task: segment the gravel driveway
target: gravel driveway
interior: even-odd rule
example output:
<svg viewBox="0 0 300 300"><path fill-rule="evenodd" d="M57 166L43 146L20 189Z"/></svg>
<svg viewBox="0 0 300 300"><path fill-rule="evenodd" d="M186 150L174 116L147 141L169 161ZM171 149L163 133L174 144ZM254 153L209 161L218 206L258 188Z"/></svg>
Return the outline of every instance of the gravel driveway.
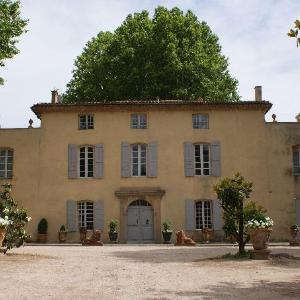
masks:
<svg viewBox="0 0 300 300"><path fill-rule="evenodd" d="M210 246L189 248L159 245L116 245L100 247L65 246L28 246L12 251L6 255L0 254L0 286L1 290L0 299L138 299L253 299L257 300L270 299L300 299L300 260L283 258L273 259L269 261L205 260L207 258L237 251L237 247L225 246ZM300 257L300 248L278 247L272 247L272 253L288 253Z"/></svg>

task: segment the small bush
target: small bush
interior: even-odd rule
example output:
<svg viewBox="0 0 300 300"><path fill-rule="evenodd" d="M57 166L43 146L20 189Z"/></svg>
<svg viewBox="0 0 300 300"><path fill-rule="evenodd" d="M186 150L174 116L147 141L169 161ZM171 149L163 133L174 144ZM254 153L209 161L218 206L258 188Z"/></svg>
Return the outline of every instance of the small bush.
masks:
<svg viewBox="0 0 300 300"><path fill-rule="evenodd" d="M165 220L162 224L163 228L163 231L168 232L166 231L171 231L171 222L169 220Z"/></svg>
<svg viewBox="0 0 300 300"><path fill-rule="evenodd" d="M60 228L60 232L65 232L66 230L65 224L64 226L63 224Z"/></svg>
<svg viewBox="0 0 300 300"><path fill-rule="evenodd" d="M44 218L42 218L39 223L38 226L38 233L41 234L47 234L48 227L48 223L46 219Z"/></svg>
<svg viewBox="0 0 300 300"><path fill-rule="evenodd" d="M118 231L118 220L112 219L111 219L109 223L109 232L113 233Z"/></svg>

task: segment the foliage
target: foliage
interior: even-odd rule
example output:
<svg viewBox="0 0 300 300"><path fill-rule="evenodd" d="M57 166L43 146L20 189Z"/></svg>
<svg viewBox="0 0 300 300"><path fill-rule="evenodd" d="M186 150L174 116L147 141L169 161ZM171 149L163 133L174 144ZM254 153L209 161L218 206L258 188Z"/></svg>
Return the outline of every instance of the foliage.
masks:
<svg viewBox="0 0 300 300"><path fill-rule="evenodd" d="M11 195L12 188L12 184L3 184L3 190L0 194L0 217L6 219L4 220L9 220L9 224L7 224L6 229L6 234L4 242L5 252L10 249L23 245L24 241L29 237L25 230L25 225L32 219L27 215L27 211L23 208L19 208L17 203Z"/></svg>
<svg viewBox="0 0 300 300"><path fill-rule="evenodd" d="M2 229L6 229L7 227L11 222L12 221L8 220L8 218L6 215L4 219L0 217L0 228Z"/></svg>
<svg viewBox="0 0 300 300"><path fill-rule="evenodd" d="M205 22L200 22L190 10L184 14L177 6L169 10L160 6L155 9L153 18L149 17L149 13L145 11L127 16L126 20L113 32L101 32L87 43L81 55L77 57L72 79L67 85L67 89L63 98L64 102L75 102L137 99L178 99L189 100L202 98L206 101L239 101L239 96L237 90L238 81L229 75L228 60L222 53L218 38Z"/></svg>
<svg viewBox="0 0 300 300"><path fill-rule="evenodd" d="M114 233L118 231L118 221L119 220L111 219L109 223L109 232Z"/></svg>
<svg viewBox="0 0 300 300"><path fill-rule="evenodd" d="M38 233L41 234L47 234L48 228L48 223L46 219L44 218L42 218L39 223L38 226Z"/></svg>
<svg viewBox="0 0 300 300"><path fill-rule="evenodd" d="M294 29L290 29L290 30L287 34L289 37L296 38L296 42L298 48L300 44L300 36L299 32L300 28L300 20L295 20L294 25Z"/></svg>
<svg viewBox="0 0 300 300"><path fill-rule="evenodd" d="M165 220L162 224L163 228L163 231L166 232L171 231L171 222L169 220Z"/></svg>
<svg viewBox="0 0 300 300"><path fill-rule="evenodd" d="M215 184L214 189L220 201L220 205L224 212L223 216L225 225L224 224L224 228L226 235L233 235L239 245L239 254L242 255L245 251L245 244L249 241L249 237L246 233L244 229L245 224L244 209L244 201L249 198L252 191L252 183L245 180L245 178L238 173L232 178L226 178L222 180L216 185Z"/></svg>
<svg viewBox="0 0 300 300"><path fill-rule="evenodd" d="M300 230L298 225L296 224L293 225L289 227L291 228L289 229L294 230L298 230L299 231Z"/></svg>
<svg viewBox="0 0 300 300"><path fill-rule="evenodd" d="M28 20L25 20L20 17L20 2L18 1L4 0L0 0L0 67L4 67L4 60L14 57L19 51L16 46L17 42L18 42L16 38L20 36L25 30ZM4 82L3 78L0 77L0 84L3 84Z"/></svg>
<svg viewBox="0 0 300 300"><path fill-rule="evenodd" d="M66 230L65 224L64 226L63 224L60 228L60 232L65 232Z"/></svg>

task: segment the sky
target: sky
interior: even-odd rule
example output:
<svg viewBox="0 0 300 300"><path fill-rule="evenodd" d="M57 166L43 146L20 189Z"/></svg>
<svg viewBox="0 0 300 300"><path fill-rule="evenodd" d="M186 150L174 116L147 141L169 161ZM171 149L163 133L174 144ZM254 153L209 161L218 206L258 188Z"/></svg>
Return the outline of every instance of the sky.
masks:
<svg viewBox="0 0 300 300"><path fill-rule="evenodd" d="M294 20L300 17L300 0L187 0L183 1L117 0L104 1L100 0L21 0L21 11L24 18L29 19L28 32L21 36L18 46L20 53L12 59L6 61L6 66L0 69L0 76L5 78L5 85L0 87L0 127L5 128L27 127L29 118L34 119L34 127L38 127L40 122L31 111L30 107L34 104L40 102L50 102L52 89L58 89L63 93L72 75L74 61L81 53L86 43L100 31L113 31L122 23L128 14L147 10L153 13L155 8L159 5L170 8L177 6L184 11L190 9L195 13L200 21L206 21L214 33L218 35L222 49L223 54L229 58L229 67L231 75L239 80L239 90L242 100L254 100L254 86L259 85L263 86L263 99L274 103L271 110L266 117L269 122L273 113L277 115L277 121L291 122L295 121L295 117L300 111L300 48L296 48L296 40L289 38L286 34L293 25Z"/></svg>

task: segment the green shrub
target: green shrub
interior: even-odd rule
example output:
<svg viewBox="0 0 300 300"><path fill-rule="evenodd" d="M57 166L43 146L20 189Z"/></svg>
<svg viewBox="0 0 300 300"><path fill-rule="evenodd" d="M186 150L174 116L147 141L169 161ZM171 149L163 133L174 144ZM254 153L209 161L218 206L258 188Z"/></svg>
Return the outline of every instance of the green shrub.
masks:
<svg viewBox="0 0 300 300"><path fill-rule="evenodd" d="M109 223L109 232L114 233L118 231L118 221L119 220L111 219Z"/></svg>
<svg viewBox="0 0 300 300"><path fill-rule="evenodd" d="M169 220L165 220L162 224L163 228L163 231L168 232L166 231L171 231L171 222Z"/></svg>
<svg viewBox="0 0 300 300"><path fill-rule="evenodd" d="M60 228L60 232L65 232L66 230L65 224L64 226L63 224Z"/></svg>
<svg viewBox="0 0 300 300"><path fill-rule="evenodd" d="M48 223L46 219L44 218L42 218L39 223L38 226L38 233L41 234L47 234L48 227Z"/></svg>

